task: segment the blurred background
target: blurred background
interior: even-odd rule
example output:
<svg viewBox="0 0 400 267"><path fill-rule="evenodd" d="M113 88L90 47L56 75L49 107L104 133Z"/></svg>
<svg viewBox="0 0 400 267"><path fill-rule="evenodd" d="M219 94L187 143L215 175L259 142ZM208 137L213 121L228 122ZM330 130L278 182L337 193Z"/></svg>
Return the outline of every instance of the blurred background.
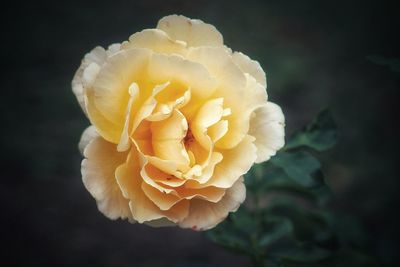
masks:
<svg viewBox="0 0 400 267"><path fill-rule="evenodd" d="M367 229L369 252L384 266L399 266L399 181L398 172L399 130L398 93L400 82L400 74L368 60L367 56L376 55L391 58L400 58L399 24L398 9L384 1L240 1L236 0L224 1L145 0L139 1L32 1L5 8L2 44L2 83L0 108L1 124L1 174L0 195L2 206L1 235L4 266L185 266L185 262L195 261L207 266L251 266L247 258L228 253L197 232L174 228L156 229L123 221L109 221L98 211L94 201L81 182L80 167L81 156L77 147L82 132L89 124L72 93L70 82L84 55L96 45L104 46L127 39L131 34L146 28L154 28L161 17L175 13L201 19L216 26L224 36L225 43L234 50L241 51L260 62L267 74L269 99L281 105L286 116L287 135L311 120L318 111L326 107L331 108L341 132L340 144L323 156L323 169L335 194L331 208L356 216Z"/></svg>

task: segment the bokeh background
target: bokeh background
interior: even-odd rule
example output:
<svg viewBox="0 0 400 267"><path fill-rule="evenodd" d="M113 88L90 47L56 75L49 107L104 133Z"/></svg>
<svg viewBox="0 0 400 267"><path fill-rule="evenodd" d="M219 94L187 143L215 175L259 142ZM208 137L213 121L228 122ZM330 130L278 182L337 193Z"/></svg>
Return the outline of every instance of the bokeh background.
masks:
<svg viewBox="0 0 400 267"><path fill-rule="evenodd" d="M162 16L175 13L201 19L216 26L224 36L225 43L233 49L247 54L260 62L267 74L269 98L281 105L286 115L288 135L311 119L321 108L330 107L341 131L340 144L323 157L324 171L336 196L330 206L338 211L354 215L362 222L368 234L369 252L384 266L399 266L399 182L398 171L399 131L397 125L400 121L398 108L399 74L368 60L369 55L379 55L390 58L400 58L399 25L399 13L395 6L383 1L240 1L236 0L224 1L147 0L137 1L71 1L41 1L17 2L14 7L5 6L2 27L2 83L0 103L1 125L1 173L0 196L2 205L1 220L2 266L185 266L185 262L197 262L207 266L251 266L246 258L228 253L197 232L173 228L157 229L106 219L97 209L95 203L81 182L80 167L81 156L77 148L81 132L89 125L71 91L70 82L84 54L97 45L104 46L127 39L134 32L153 27Z"/></svg>

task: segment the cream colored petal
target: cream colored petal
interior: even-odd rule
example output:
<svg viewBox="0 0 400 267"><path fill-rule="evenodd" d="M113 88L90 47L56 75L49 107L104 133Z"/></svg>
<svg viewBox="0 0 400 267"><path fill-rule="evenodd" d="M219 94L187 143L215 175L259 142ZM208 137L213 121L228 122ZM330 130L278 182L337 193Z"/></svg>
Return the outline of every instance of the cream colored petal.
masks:
<svg viewBox="0 0 400 267"><path fill-rule="evenodd" d="M130 134L130 130L129 128L130 124L132 107L135 101L136 103L139 97L139 88L137 84L136 83L132 83L129 88L129 93L130 97L126 108L125 122L124 126L119 143L118 142L117 150L121 152L121 151L125 151L129 149L130 147L130 137L129 139Z"/></svg>
<svg viewBox="0 0 400 267"><path fill-rule="evenodd" d="M147 29L140 32L134 34L130 36L129 41L122 44L122 49L139 48L144 48L149 49L157 53L176 54L185 55L186 51L186 44L183 42L174 40L169 37L164 31L157 29Z"/></svg>
<svg viewBox="0 0 400 267"><path fill-rule="evenodd" d="M174 194L169 194L161 192L157 189L151 186L146 183L142 183L142 190L151 201L162 210L168 210L177 203L182 199Z"/></svg>
<svg viewBox="0 0 400 267"><path fill-rule="evenodd" d="M187 18L187 17L175 15L171 15L163 18L158 22L157 28L162 30L168 34L172 39L177 40L181 40L187 43L188 46L196 47L197 46L223 46L223 37L219 32L213 25L207 24L200 20Z"/></svg>
<svg viewBox="0 0 400 267"><path fill-rule="evenodd" d="M215 168L216 165L220 163L223 159L223 155L221 153L217 152L212 152L211 158L210 159L208 163L204 168L202 171L202 172L201 176L196 179L195 179L197 183L203 184L207 182L213 176Z"/></svg>
<svg viewBox="0 0 400 267"><path fill-rule="evenodd" d="M191 99L191 90L190 88L183 92L183 94L178 97L175 96L175 99L168 101L164 102L159 99L158 100L160 103L156 107L151 115L146 118L146 120L153 121L158 121L163 120L169 117L172 113L174 109L180 109L186 105ZM169 90L165 90L166 93ZM174 95L170 95L170 97L172 96Z"/></svg>
<svg viewBox="0 0 400 267"><path fill-rule="evenodd" d="M122 133L122 125L116 124L110 121L104 117L102 113L98 110L94 103L94 92L86 92L87 98L85 95L85 100L89 118L91 122L101 136L108 141L116 144L119 143L120 138Z"/></svg>
<svg viewBox="0 0 400 267"><path fill-rule="evenodd" d="M109 45L107 50L106 53L108 57L109 55L109 57L113 55L121 50L121 44L119 43L115 43L110 45Z"/></svg>
<svg viewBox="0 0 400 267"><path fill-rule="evenodd" d="M183 200L170 207L168 210L162 210L155 204L150 199L143 190L142 186L144 182L143 178L143 169L140 173L140 155L132 148L128 161L117 168L116 175L118 183L123 191L124 195L130 200L129 205L134 219L140 223L149 222L163 218L166 218L175 223L182 220L187 216L189 209L189 201ZM147 185L154 187L155 183L150 183Z"/></svg>
<svg viewBox="0 0 400 267"><path fill-rule="evenodd" d="M166 185L168 187L178 187L182 185L186 182L186 180L177 178L174 176L170 174L166 173L155 167L150 164L145 165L146 171L146 175L150 177L156 184L160 184L162 188L166 188L166 187L162 185Z"/></svg>
<svg viewBox="0 0 400 267"><path fill-rule="evenodd" d="M245 93L243 97L239 103L232 104L231 109L233 110L232 115L225 117L228 121L228 130L226 134L214 145L218 148L232 148L237 142L242 140L244 136L248 134L250 123L250 118L253 111L259 107L267 103L267 95L264 87L256 81L253 77L248 74L245 74L246 80L246 84Z"/></svg>
<svg viewBox="0 0 400 267"><path fill-rule="evenodd" d="M233 57L233 61L237 64L242 71L249 74L255 78L257 82L266 87L266 77L265 73L258 62L249 58L248 56L240 52L234 52L232 56Z"/></svg>
<svg viewBox="0 0 400 267"><path fill-rule="evenodd" d="M227 150L221 151L221 153L223 156L223 160L215 166L214 172L211 178L204 184L192 185L192 187L199 187L210 186L210 185L222 188L228 188L232 186L237 180L241 176L248 172L251 167L255 161L257 157L256 153L257 149L253 143L255 138L250 136L246 136L235 148Z"/></svg>
<svg viewBox="0 0 400 267"><path fill-rule="evenodd" d="M176 161L170 160L165 160L158 157L150 156L144 156L147 161L151 164L158 168L162 171L168 174L174 175L176 177L180 178L182 177L182 173L187 171L190 169L189 168L186 164L182 164Z"/></svg>
<svg viewBox="0 0 400 267"><path fill-rule="evenodd" d="M285 131L284 133L285 120L284 116L280 107L272 102L268 102L268 103L261 107L255 110L255 116L251 119L250 128L249 134L255 137L256 139L254 143L257 148L257 156L256 163L259 163L268 160L271 156L275 155L278 150L284 146L284 141Z"/></svg>
<svg viewBox="0 0 400 267"><path fill-rule="evenodd" d="M217 143L220 148L228 149L237 145L244 137L247 133L246 123L241 123L238 121L243 121L242 117L247 115L243 114L245 102L247 97L246 94L247 80L245 75L235 63L233 62L231 54L223 48L215 47L200 47L196 48L192 48L188 53L187 58L203 65L216 77L218 83L218 87L213 97L224 97L224 106L231 108L232 115L226 117L229 125L229 130L223 138Z"/></svg>
<svg viewBox="0 0 400 267"><path fill-rule="evenodd" d="M80 141L78 146L81 153L83 155L84 150L89 143L94 139L99 136L94 126L92 125L85 129L86 130L82 133Z"/></svg>
<svg viewBox="0 0 400 267"><path fill-rule="evenodd" d="M133 82L135 82L140 85L140 81L143 79L145 70L151 53L149 50L141 49L131 49L120 51L108 58L101 68L92 87L87 89L87 95L88 99L87 108L90 120L96 127L101 136L113 143L118 143L124 126L126 108L130 97L128 89Z"/></svg>
<svg viewBox="0 0 400 267"><path fill-rule="evenodd" d="M133 218L140 223L153 220L159 219L165 217L165 216L155 204L151 202L141 189L141 185L143 181L140 175L140 169L139 158L133 147L127 161L119 166L116 170L115 175L119 185L125 197L125 198L129 199L129 206L132 213Z"/></svg>
<svg viewBox="0 0 400 267"><path fill-rule="evenodd" d="M225 194L226 193L226 189L219 188L211 186L207 187L198 189L185 188L178 190L178 195L183 198L188 199L204 199L210 202L214 202L215 203L220 201Z"/></svg>
<svg viewBox="0 0 400 267"><path fill-rule="evenodd" d="M178 162L183 165L189 165L190 160L183 143L183 140L186 135L188 129L188 125L186 120L182 113L176 110L175 110L170 117L164 120L160 121L156 121L151 124L152 140L153 148L155 156L167 160L172 160Z"/></svg>
<svg viewBox="0 0 400 267"><path fill-rule="evenodd" d="M185 88L191 88L191 97L198 102L208 98L209 96L213 94L216 89L216 81L210 74L205 67L198 63L189 61L180 56L175 55L153 54L149 63L148 72L148 79L158 84L168 81L173 81L180 84Z"/></svg>
<svg viewBox="0 0 400 267"><path fill-rule="evenodd" d="M136 131L140 124L152 114L157 105L157 102L155 98L157 95L168 87L170 83L168 80L166 83L156 85L152 90L151 94L150 95L139 108L131 112L130 116L134 117L132 125L130 131L129 129L130 135L129 133L130 136ZM133 114L131 113L136 113L137 114Z"/></svg>
<svg viewBox="0 0 400 267"><path fill-rule="evenodd" d="M83 74L85 70L89 65L93 63L96 65L101 66L105 61L107 57L106 52L103 47L97 46L99 47L95 47L92 51L85 55L84 59L82 61L81 65L76 72L72 81L72 89L82 109L85 113L86 114L87 113L85 105L85 89L83 83Z"/></svg>
<svg viewBox="0 0 400 267"><path fill-rule="evenodd" d="M84 155L86 159L83 160L81 169L83 182L86 188L96 200L99 210L110 219L125 218L132 220L132 215L129 208L128 201L123 195L119 187L115 178L115 171L118 166L125 161L128 153L119 153L116 149L116 145L108 142L99 136L93 139L86 147L84 150ZM88 130L85 134L89 134Z"/></svg>
<svg viewBox="0 0 400 267"><path fill-rule="evenodd" d="M206 102L201 106L196 115L191 126L192 133L198 142L207 150L211 150L211 145L210 138L207 137L207 129L218 122L221 118L223 114L224 109L223 108L223 104L224 98L218 98L216 99L212 99Z"/></svg>
<svg viewBox="0 0 400 267"><path fill-rule="evenodd" d="M221 139L228 131L229 127L229 124L227 120L222 120L220 121L214 125L213 125L207 129L207 133L210 137L213 142L215 143Z"/></svg>
<svg viewBox="0 0 400 267"><path fill-rule="evenodd" d="M178 224L184 228L190 228L194 230L207 230L212 228L222 221L228 216L229 212L234 212L239 208L240 204L244 201L246 196L246 192L245 187L243 183L243 178L240 178L234 183L232 187L228 189L223 197L219 202L215 203L210 202L203 200L198 199L194 199L191 201L189 213L188 217L184 221Z"/></svg>

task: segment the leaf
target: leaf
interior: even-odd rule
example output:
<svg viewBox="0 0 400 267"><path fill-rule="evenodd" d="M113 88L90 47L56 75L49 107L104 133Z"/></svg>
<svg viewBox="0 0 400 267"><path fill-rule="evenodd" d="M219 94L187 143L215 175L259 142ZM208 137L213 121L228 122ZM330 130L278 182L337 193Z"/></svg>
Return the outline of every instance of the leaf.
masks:
<svg viewBox="0 0 400 267"><path fill-rule="evenodd" d="M230 214L229 218L215 228L206 232L206 236L216 243L226 248L235 252L244 253L248 253L251 243L249 237L256 228L253 218L249 212L242 206L236 213Z"/></svg>
<svg viewBox="0 0 400 267"><path fill-rule="evenodd" d="M317 204L323 204L330 197L331 193L327 185L324 184L318 187L312 188L307 188L302 185L298 183L293 179L288 176L282 168L275 168L274 170L266 174L264 180L257 185L259 190L261 190L265 193L277 191L278 192L286 193L294 195L300 197L304 198L310 201L317 202ZM322 179L321 177L316 179Z"/></svg>
<svg viewBox="0 0 400 267"><path fill-rule="evenodd" d="M313 246L299 245L290 249L286 249L279 252L275 252L275 256L278 254L281 259L281 262L286 262L286 264L293 263L311 263L320 261L329 257L332 254L329 250ZM291 265L294 266L299 266L297 265Z"/></svg>
<svg viewBox="0 0 400 267"><path fill-rule="evenodd" d="M336 143L338 138L337 127L329 110L322 110L317 116L311 123L301 130L295 133L290 140L286 143L285 149L292 149L302 147L302 146L309 147L318 151L324 151L333 147Z"/></svg>
<svg viewBox="0 0 400 267"><path fill-rule="evenodd" d="M259 245L265 247L270 245L282 238L290 234L293 230L293 226L291 222L285 218L273 217L269 217L268 216L267 221L269 221L270 225L265 227L265 229L269 231L265 233L260 237L259 241Z"/></svg>
<svg viewBox="0 0 400 267"><path fill-rule="evenodd" d="M271 158L271 163L278 167L282 168L282 169L288 176L299 184L308 187L312 187L321 184L321 178L315 175L321 166L317 159L307 152L303 151L298 151L296 152L289 153L287 152L279 152L275 157Z"/></svg>
<svg viewBox="0 0 400 267"><path fill-rule="evenodd" d="M378 65L390 67L389 68L394 72L400 73L400 59L392 58L387 58L380 56L374 55L370 55L372 56L367 56L367 59L372 62Z"/></svg>

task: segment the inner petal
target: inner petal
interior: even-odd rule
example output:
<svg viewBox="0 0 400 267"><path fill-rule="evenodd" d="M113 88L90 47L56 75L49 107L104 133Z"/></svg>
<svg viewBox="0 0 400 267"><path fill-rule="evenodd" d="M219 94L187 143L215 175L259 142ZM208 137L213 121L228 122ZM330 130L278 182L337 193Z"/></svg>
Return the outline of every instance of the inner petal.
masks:
<svg viewBox="0 0 400 267"><path fill-rule="evenodd" d="M156 156L162 159L173 160L189 166L190 160L189 156L186 151L183 141L186 135L188 128L188 124L183 114L176 110L175 109L171 116L165 120L152 122L151 126L153 150L155 155Z"/></svg>

